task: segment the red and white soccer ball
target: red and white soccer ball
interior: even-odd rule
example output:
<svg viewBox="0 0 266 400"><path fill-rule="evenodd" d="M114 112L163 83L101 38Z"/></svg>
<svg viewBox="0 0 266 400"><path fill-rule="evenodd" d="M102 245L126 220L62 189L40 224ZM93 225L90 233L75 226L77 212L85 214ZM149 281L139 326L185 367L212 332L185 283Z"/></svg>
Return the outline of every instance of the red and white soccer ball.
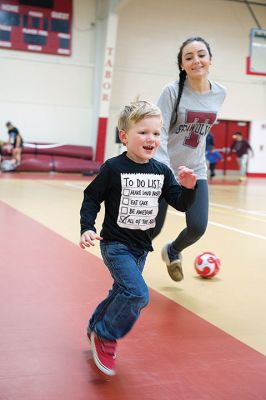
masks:
<svg viewBox="0 0 266 400"><path fill-rule="evenodd" d="M219 257L217 257L214 253L210 252L205 252L200 254L195 258L194 265L196 271L201 277L206 278L211 278L215 276L219 272L221 263Z"/></svg>

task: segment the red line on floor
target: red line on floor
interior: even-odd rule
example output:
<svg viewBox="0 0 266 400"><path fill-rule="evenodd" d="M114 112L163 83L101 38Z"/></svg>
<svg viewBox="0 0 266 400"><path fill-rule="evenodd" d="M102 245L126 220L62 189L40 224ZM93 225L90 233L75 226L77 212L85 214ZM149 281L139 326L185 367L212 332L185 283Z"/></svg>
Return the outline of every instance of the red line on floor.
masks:
<svg viewBox="0 0 266 400"><path fill-rule="evenodd" d="M4 400L137 400L210 400L266 400L266 361L264 356L177 304L152 290L150 305L145 309L133 330L118 344L117 377L106 379L97 371L92 362L90 346L85 337L87 319L97 303L106 294L111 282L109 275L100 259L82 250L76 245L0 201L0 216L2 231L0 246L1 252L0 300L1 304L0 315L1 326L0 335L1 350L0 355L0 398Z"/></svg>

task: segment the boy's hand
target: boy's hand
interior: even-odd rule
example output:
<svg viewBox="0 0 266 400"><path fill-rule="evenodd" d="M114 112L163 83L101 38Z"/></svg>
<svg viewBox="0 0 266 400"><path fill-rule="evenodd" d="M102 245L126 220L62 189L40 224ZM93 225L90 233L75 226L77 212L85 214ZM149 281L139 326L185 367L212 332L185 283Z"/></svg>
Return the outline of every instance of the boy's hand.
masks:
<svg viewBox="0 0 266 400"><path fill-rule="evenodd" d="M81 236L79 244L82 249L84 249L87 247L93 246L95 245L94 240L102 240L103 238L93 231L91 230L87 230L89 231L84 232Z"/></svg>
<svg viewBox="0 0 266 400"><path fill-rule="evenodd" d="M180 166L179 168L178 175L178 179L180 184L184 187L188 189L194 189L194 186L195 188L197 178L195 173L193 172L195 171L184 166Z"/></svg>

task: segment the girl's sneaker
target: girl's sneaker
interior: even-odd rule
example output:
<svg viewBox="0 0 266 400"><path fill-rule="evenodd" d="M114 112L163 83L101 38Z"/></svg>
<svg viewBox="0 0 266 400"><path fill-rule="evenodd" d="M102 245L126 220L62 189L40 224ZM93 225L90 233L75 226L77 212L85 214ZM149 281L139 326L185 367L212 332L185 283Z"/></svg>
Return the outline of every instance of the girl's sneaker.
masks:
<svg viewBox="0 0 266 400"><path fill-rule="evenodd" d="M182 253L176 254L172 251L171 250L171 243L167 243L162 249L161 253L162 259L166 264L168 272L172 280L176 281L180 281L183 279L182 260Z"/></svg>

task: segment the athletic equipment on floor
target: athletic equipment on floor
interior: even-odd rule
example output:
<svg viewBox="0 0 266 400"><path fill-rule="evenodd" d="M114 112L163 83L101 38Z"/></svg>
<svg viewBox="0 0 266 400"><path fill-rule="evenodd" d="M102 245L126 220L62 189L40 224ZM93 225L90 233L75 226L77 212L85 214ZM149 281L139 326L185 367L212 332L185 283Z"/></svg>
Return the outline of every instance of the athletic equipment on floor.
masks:
<svg viewBox="0 0 266 400"><path fill-rule="evenodd" d="M214 253L210 252L203 252L196 257L194 262L194 266L197 273L203 278L211 278L215 276L219 272L221 263L220 259Z"/></svg>

